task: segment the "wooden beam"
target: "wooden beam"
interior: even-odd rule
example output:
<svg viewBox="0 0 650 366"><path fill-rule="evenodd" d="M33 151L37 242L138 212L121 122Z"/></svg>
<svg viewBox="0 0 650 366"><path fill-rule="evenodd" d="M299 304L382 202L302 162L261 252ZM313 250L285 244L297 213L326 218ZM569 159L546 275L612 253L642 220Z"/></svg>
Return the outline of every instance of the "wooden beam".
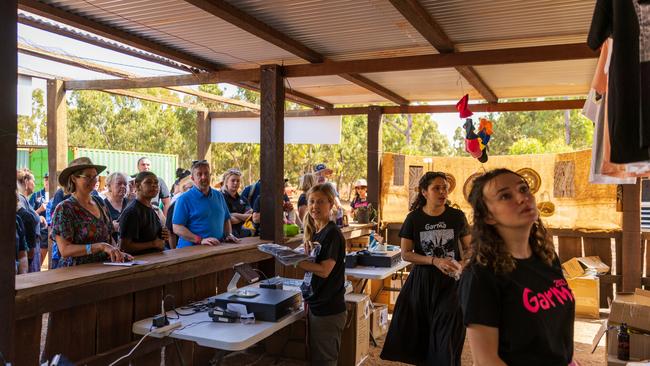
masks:
<svg viewBox="0 0 650 366"><path fill-rule="evenodd" d="M515 102L488 104L471 104L470 109L475 112L509 112L551 110L580 109L584 106L585 99L576 99L574 100L558 100L523 102ZM409 106L392 106L380 107L383 114L408 114L431 113L457 113L455 105L411 105ZM369 107L348 107L342 108L311 110L285 111L285 117L303 117L320 116L343 115L361 115L369 113ZM246 118L259 116L259 114L242 110L241 112L210 112L210 118Z"/></svg>
<svg viewBox="0 0 650 366"><path fill-rule="evenodd" d="M264 240L272 240L277 243L282 243L284 239L283 230L283 211L281 203L283 199L284 157L284 83L281 66L276 65L266 65L261 67L261 125L260 148L261 152L260 163L261 192L260 197L261 231L260 238Z"/></svg>
<svg viewBox="0 0 650 366"><path fill-rule="evenodd" d="M285 99L298 104L314 108L334 108L333 104L317 98L308 95L294 90L285 88ZM239 87L255 91L260 93L260 87L258 83L250 82L238 82L232 84Z"/></svg>
<svg viewBox="0 0 650 366"><path fill-rule="evenodd" d="M392 4L417 31L440 53L452 53L456 51L454 44L441 27L424 7L420 4L418 0L390 0ZM497 102L498 98L495 94L480 77L476 71L470 66L456 66L455 68L484 98L488 102L493 103Z"/></svg>
<svg viewBox="0 0 650 366"><path fill-rule="evenodd" d="M116 95L119 95L148 101L173 106L201 111L207 111L207 108L201 105L193 104L189 103L179 102L171 98L160 96L156 96L130 90L122 89L106 89L100 91Z"/></svg>
<svg viewBox="0 0 650 366"><path fill-rule="evenodd" d="M318 52L293 39L263 22L222 0L184 0L187 2L246 31L275 45L295 55L312 63L321 63L328 60ZM343 77L352 82L392 101L398 100L397 104L409 104L407 103L402 103L406 100L384 87L361 76L349 74Z"/></svg>
<svg viewBox="0 0 650 366"><path fill-rule="evenodd" d="M616 291L628 292L632 292L641 285L643 252L641 250L640 205L640 184L637 179L637 183L633 185L622 185L623 189L622 206L623 210L622 215L622 266L621 270L622 278L622 287Z"/></svg>
<svg viewBox="0 0 650 366"><path fill-rule="evenodd" d="M53 197L59 185L58 180L58 175L68 164L68 144L67 121L67 110L66 93L64 87L64 82L60 80L47 80L47 115L46 119L47 131L48 165L49 177L50 197Z"/></svg>
<svg viewBox="0 0 650 366"><path fill-rule="evenodd" d="M382 112L381 107L375 106L368 107L367 123L367 163L368 201L379 213L379 202L381 186L381 176L380 172L382 148L382 135L381 131L382 117Z"/></svg>
<svg viewBox="0 0 650 366"><path fill-rule="evenodd" d="M409 105L409 101L375 82L359 74L348 74L344 73L339 75L341 77L370 91L387 99L399 105Z"/></svg>
<svg viewBox="0 0 650 366"><path fill-rule="evenodd" d="M207 111L199 111L197 114L197 124L196 128L197 132L197 160L206 160L210 161L211 154L211 123Z"/></svg>
<svg viewBox="0 0 650 366"><path fill-rule="evenodd" d="M5 244L0 246L0 325L0 352L4 355L8 362L14 362L14 347L19 348L14 339L15 301L15 248L16 196L13 188L16 184L15 178L16 170L17 112L17 59L15 54L17 38L16 7L16 0L0 1L0 84L2 97L0 103L0 153L3 158L0 167L0 186L5 187L0 197L0 242Z"/></svg>
<svg viewBox="0 0 650 366"><path fill-rule="evenodd" d="M138 76L129 72L109 67L101 64L88 61L77 57L55 53L28 45L22 44L18 44L18 52L60 63L93 71L122 78L137 78ZM185 87L166 87L168 89L199 97L201 99L222 103L230 104L252 109L259 110L259 106L245 101L227 98L214 94L200 91ZM170 102L164 102L166 105Z"/></svg>
<svg viewBox="0 0 650 366"><path fill-rule="evenodd" d="M41 2L37 0L19 0L18 7L19 9L72 26L127 45L141 49L145 51L160 55L179 62L202 69L207 69L214 70L222 68L222 65L197 57L169 47L148 39L143 38L134 34L104 24L73 13L68 12L58 7Z"/></svg>
<svg viewBox="0 0 650 366"><path fill-rule="evenodd" d="M135 57L169 67L188 72L198 72L198 69L172 60L158 55L146 52L95 36L91 34L62 26L37 18L22 13L18 13L18 23L76 40Z"/></svg>
<svg viewBox="0 0 650 366"><path fill-rule="evenodd" d="M358 60L309 64L289 65L283 67L285 77L305 77L331 75L337 75L347 73L365 73L447 68L458 66L503 64L537 62L595 58L597 53L588 48L584 43L559 45L526 47L441 54ZM257 81L259 77L258 69L244 69L242 70L228 70L208 72L192 75L185 75L109 80L80 80L66 82L66 90L85 89L93 90L104 89L115 89L159 87L207 84L222 82L229 83L247 81Z"/></svg>
<svg viewBox="0 0 650 366"><path fill-rule="evenodd" d="M331 62L319 64L304 64L284 66L285 70L285 77L303 77L332 75L346 73L367 73L446 68L461 66L501 65L517 63L542 62L583 59L590 59L598 56L598 51L593 51L584 43L522 47L502 49L461 52L453 53L412 56Z"/></svg>
<svg viewBox="0 0 650 366"><path fill-rule="evenodd" d="M317 63L323 62L324 58L317 52L292 39L284 34L271 27L223 0L184 0L187 2L219 18L248 32L293 54L310 62Z"/></svg>
<svg viewBox="0 0 650 366"><path fill-rule="evenodd" d="M230 70L209 72L189 75L182 75L151 77L144 77L124 79L96 80L73 80L66 82L66 90L89 90L146 88L177 86L210 84L222 82L226 83L247 80L255 80L259 78L259 71L255 69L247 69L245 70Z"/></svg>

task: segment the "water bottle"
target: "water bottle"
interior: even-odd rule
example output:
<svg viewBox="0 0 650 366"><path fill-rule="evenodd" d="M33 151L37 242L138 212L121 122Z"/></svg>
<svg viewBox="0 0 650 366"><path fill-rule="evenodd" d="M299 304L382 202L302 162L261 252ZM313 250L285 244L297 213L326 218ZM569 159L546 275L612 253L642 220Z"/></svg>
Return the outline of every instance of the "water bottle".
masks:
<svg viewBox="0 0 650 366"><path fill-rule="evenodd" d="M618 336L617 337L618 343L617 356L619 360L628 361L629 359L630 336L628 331L627 324L623 323L619 328Z"/></svg>
<svg viewBox="0 0 650 366"><path fill-rule="evenodd" d="M368 246L370 251L372 251L376 248L377 244L377 242L374 235L375 235L374 229L370 234L369 237L369 242Z"/></svg>

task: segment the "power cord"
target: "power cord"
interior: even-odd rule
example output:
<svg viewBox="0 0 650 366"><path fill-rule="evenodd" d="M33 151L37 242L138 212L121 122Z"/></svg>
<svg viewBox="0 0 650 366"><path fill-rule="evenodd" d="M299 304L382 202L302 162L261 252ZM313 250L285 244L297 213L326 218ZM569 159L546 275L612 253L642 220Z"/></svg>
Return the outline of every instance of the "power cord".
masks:
<svg viewBox="0 0 650 366"><path fill-rule="evenodd" d="M126 358L130 357L133 353L140 345L146 337L147 337L155 332L155 330L147 333L143 336L140 340L130 351L130 352L114 361L108 366L113 366L115 365Z"/></svg>

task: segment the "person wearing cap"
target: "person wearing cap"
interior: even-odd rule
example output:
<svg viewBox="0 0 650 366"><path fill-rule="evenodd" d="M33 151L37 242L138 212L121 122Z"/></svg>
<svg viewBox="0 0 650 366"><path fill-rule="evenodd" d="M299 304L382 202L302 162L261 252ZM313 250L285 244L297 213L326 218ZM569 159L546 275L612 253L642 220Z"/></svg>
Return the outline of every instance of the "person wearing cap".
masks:
<svg viewBox="0 0 650 366"><path fill-rule="evenodd" d="M191 170L194 186L177 200L172 220L174 233L178 235L179 239L177 247L181 248L194 245L207 245L211 246L218 245L223 241L236 242L240 241L233 234L230 220L231 216L224 198L219 191L211 187L210 176L210 166L206 159L193 162Z"/></svg>
<svg viewBox="0 0 650 366"><path fill-rule="evenodd" d="M223 175L223 185L221 189L222 192L231 216L231 222L233 234L239 238L252 236L252 231L243 227L244 223L251 218L253 211L248 201L238 193L241 180L241 172L237 169L228 169Z"/></svg>
<svg viewBox="0 0 650 366"><path fill-rule="evenodd" d="M159 193L152 202L153 205L160 207L160 202L162 202L162 209L164 214L166 215L170 204L170 192L168 186L162 178L158 178L159 182ZM144 156L138 159L137 164L138 172L151 171L151 160L147 157ZM135 178L135 176L132 177Z"/></svg>
<svg viewBox="0 0 650 366"><path fill-rule="evenodd" d="M49 173L45 172L43 179L44 188L32 194L29 199L29 204L35 212L41 216L40 233L40 266L44 261L48 251L48 224L46 218L46 210L49 199Z"/></svg>
<svg viewBox="0 0 650 366"><path fill-rule="evenodd" d="M133 259L130 255L124 253L115 245L112 237L113 225L109 214L101 198L92 195L99 173L105 170L106 166L96 165L87 157L81 157L72 161L67 168L62 171L58 180L70 197L56 206L52 215L52 237L56 240L61 257L59 266L72 266L81 264L110 261L119 262Z"/></svg>
<svg viewBox="0 0 650 366"><path fill-rule="evenodd" d="M158 178L153 172L145 171L137 174L135 180L137 195L137 199L128 203L122 212L119 223L120 236L121 240L121 248L126 252L133 255L162 251L165 249L165 243L169 238L169 231L163 226L163 222L160 210L151 204L151 200L158 194Z"/></svg>

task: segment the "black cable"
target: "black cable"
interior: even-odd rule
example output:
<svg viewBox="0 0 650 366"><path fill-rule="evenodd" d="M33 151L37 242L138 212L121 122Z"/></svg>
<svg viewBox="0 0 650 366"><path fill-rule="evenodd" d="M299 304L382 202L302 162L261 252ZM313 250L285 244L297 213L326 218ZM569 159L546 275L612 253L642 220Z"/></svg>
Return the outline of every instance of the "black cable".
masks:
<svg viewBox="0 0 650 366"><path fill-rule="evenodd" d="M264 272L258 269L254 268L253 269L253 270L259 273L263 276L265 280L268 280L268 278L264 273Z"/></svg>

